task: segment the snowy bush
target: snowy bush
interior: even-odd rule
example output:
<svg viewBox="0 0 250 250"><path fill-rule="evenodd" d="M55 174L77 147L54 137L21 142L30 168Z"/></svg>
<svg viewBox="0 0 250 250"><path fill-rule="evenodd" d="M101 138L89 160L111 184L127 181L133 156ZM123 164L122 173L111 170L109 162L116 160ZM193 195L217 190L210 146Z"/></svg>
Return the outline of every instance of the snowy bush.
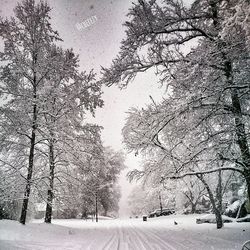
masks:
<svg viewBox="0 0 250 250"><path fill-rule="evenodd" d="M247 215L246 202L246 201L237 200L232 203L232 204L227 207L227 209L226 209L224 214L230 217L235 218L241 218Z"/></svg>
<svg viewBox="0 0 250 250"><path fill-rule="evenodd" d="M207 223L216 223L216 218L214 214L209 214L207 215L206 215L196 219L196 223L198 224ZM232 218L231 218L227 216L223 215L222 217L223 223L228 223L233 222Z"/></svg>
<svg viewBox="0 0 250 250"><path fill-rule="evenodd" d="M231 205L229 205L225 211L225 215L230 216L228 217L236 218L238 211L241 205L241 204L240 200L238 200L234 201Z"/></svg>

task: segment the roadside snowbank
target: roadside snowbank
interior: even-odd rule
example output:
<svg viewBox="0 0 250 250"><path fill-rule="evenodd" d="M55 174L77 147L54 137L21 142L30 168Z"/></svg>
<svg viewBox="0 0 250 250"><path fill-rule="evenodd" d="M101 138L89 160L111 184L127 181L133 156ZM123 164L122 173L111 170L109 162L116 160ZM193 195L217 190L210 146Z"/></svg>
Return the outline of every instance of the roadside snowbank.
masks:
<svg viewBox="0 0 250 250"><path fill-rule="evenodd" d="M13 250L17 249L34 250L40 249L51 250L78 250L82 249L87 250L111 250L115 249L128 250L141 250L166 249L195 250L200 249L204 250L213 249L224 250L235 249L241 249L242 244L246 241L250 239L250 223L234 223L225 224L224 228L217 230L214 224L196 224L196 219L201 215L172 215L163 217L151 218L146 222L141 220L143 218L122 220L101 220L97 223L90 220L87 221L78 219L66 220L53 220L53 224L50 225L36 221L28 224L24 226L15 221L4 220L0 221L0 249L5 250L9 249ZM178 222L175 226L174 221Z"/></svg>

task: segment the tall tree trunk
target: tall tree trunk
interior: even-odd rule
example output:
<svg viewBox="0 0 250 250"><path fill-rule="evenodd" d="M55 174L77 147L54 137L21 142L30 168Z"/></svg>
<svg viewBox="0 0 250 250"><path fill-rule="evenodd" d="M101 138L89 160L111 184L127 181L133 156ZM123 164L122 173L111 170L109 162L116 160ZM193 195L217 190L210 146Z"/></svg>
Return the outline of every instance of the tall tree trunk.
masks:
<svg viewBox="0 0 250 250"><path fill-rule="evenodd" d="M194 214L196 211L196 207L197 203L195 202L196 203L191 202L191 214Z"/></svg>
<svg viewBox="0 0 250 250"><path fill-rule="evenodd" d="M98 222L98 195L96 191L95 200L95 212L96 218L96 222Z"/></svg>
<svg viewBox="0 0 250 250"><path fill-rule="evenodd" d="M222 213L222 172L220 169L218 172L218 182L216 190L216 194L217 206L218 210Z"/></svg>
<svg viewBox="0 0 250 250"><path fill-rule="evenodd" d="M45 216L45 222L47 223L51 223L52 215L53 195L54 183L54 172L55 168L54 155L54 141L55 140L51 139L49 145L49 156L50 174L50 180L49 187L47 195L47 202Z"/></svg>
<svg viewBox="0 0 250 250"><path fill-rule="evenodd" d="M33 107L33 111L32 128L30 144L29 158L28 167L27 179L24 196L21 213L20 220L19 220L21 224L25 225L26 221L27 213L29 198L31 190L31 181L33 172L34 158L35 143L36 139L37 117L37 106L36 101L37 97L36 88L34 84L33 95L33 103L34 101ZM36 82L36 77L34 77L34 82Z"/></svg>
<svg viewBox="0 0 250 250"><path fill-rule="evenodd" d="M159 199L160 211L162 215L163 209L161 196L161 193L159 191Z"/></svg>
<svg viewBox="0 0 250 250"><path fill-rule="evenodd" d="M215 206L214 211L216 219L217 230L218 229L219 229L223 227L222 213L221 215L221 213Z"/></svg>
<svg viewBox="0 0 250 250"><path fill-rule="evenodd" d="M248 203L250 203L250 172L249 172L246 178L247 189L248 195Z"/></svg>
<svg viewBox="0 0 250 250"><path fill-rule="evenodd" d="M219 229L223 227L223 222L222 218L221 211L217 208L215 199L214 198L213 194L209 186L205 180L204 180L203 176L199 174L199 175L196 176L201 180L205 187L208 193L213 209L216 219L217 230L218 229Z"/></svg>
<svg viewBox="0 0 250 250"><path fill-rule="evenodd" d="M246 135L245 126L242 115L242 110L238 92L238 88L231 88L231 93L232 109L234 118L235 130L237 137L237 143L240 149L242 161L244 168L244 177L246 180L248 192L248 198L250 201L250 185L249 187L250 181L250 153ZM227 78L227 81L229 86L233 85L233 79L232 66L230 61L225 62L225 74Z"/></svg>

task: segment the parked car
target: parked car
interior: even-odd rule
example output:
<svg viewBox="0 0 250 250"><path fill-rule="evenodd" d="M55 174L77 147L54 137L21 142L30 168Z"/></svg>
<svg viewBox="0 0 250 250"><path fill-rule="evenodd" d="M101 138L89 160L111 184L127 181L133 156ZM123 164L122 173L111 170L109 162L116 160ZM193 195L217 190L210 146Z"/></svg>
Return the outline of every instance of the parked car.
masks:
<svg viewBox="0 0 250 250"><path fill-rule="evenodd" d="M161 212L161 209L157 209L150 213L148 217L151 218L156 217L169 215L175 213L175 210L173 209L163 208Z"/></svg>
<svg viewBox="0 0 250 250"><path fill-rule="evenodd" d="M173 209L163 209L160 215L160 216L164 216L174 214L175 212L175 210Z"/></svg>
<svg viewBox="0 0 250 250"><path fill-rule="evenodd" d="M151 218L160 216L161 211L160 213L161 210L160 209L158 209L154 210L154 211L150 213L148 217Z"/></svg>

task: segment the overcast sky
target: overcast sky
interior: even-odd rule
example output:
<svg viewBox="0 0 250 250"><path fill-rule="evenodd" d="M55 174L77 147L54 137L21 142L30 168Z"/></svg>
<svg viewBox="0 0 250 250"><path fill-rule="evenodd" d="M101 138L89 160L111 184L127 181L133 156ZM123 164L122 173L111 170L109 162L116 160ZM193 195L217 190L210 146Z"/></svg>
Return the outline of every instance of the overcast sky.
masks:
<svg viewBox="0 0 250 250"><path fill-rule="evenodd" d="M80 66L82 70L89 70L93 68L97 73L100 71L100 65L108 67L113 59L118 53L121 41L125 34L122 24L126 19L126 15L132 2L131 0L47 0L52 8L51 17L51 21L54 29L58 30L61 37L64 41L61 45L66 48L72 47L76 53L80 55ZM102 137L105 145L110 146L117 150L123 149L122 141L121 130L125 122L126 112L131 107L141 107L150 102L149 94L157 101L161 99L166 89L160 87L153 73L140 74L125 90L119 90L116 86L102 88L104 92L103 97L105 104L104 108L97 111L96 118L92 120L104 127ZM126 200L132 186L126 181L125 175L128 170L138 167L139 163L139 158L128 154L126 162L128 169L125 170L121 178L122 194L120 216L128 215L127 202ZM7 16L13 15L13 9L18 1L14 0L0 0L0 16ZM87 28L78 31L76 24L81 23L95 15L95 22Z"/></svg>

